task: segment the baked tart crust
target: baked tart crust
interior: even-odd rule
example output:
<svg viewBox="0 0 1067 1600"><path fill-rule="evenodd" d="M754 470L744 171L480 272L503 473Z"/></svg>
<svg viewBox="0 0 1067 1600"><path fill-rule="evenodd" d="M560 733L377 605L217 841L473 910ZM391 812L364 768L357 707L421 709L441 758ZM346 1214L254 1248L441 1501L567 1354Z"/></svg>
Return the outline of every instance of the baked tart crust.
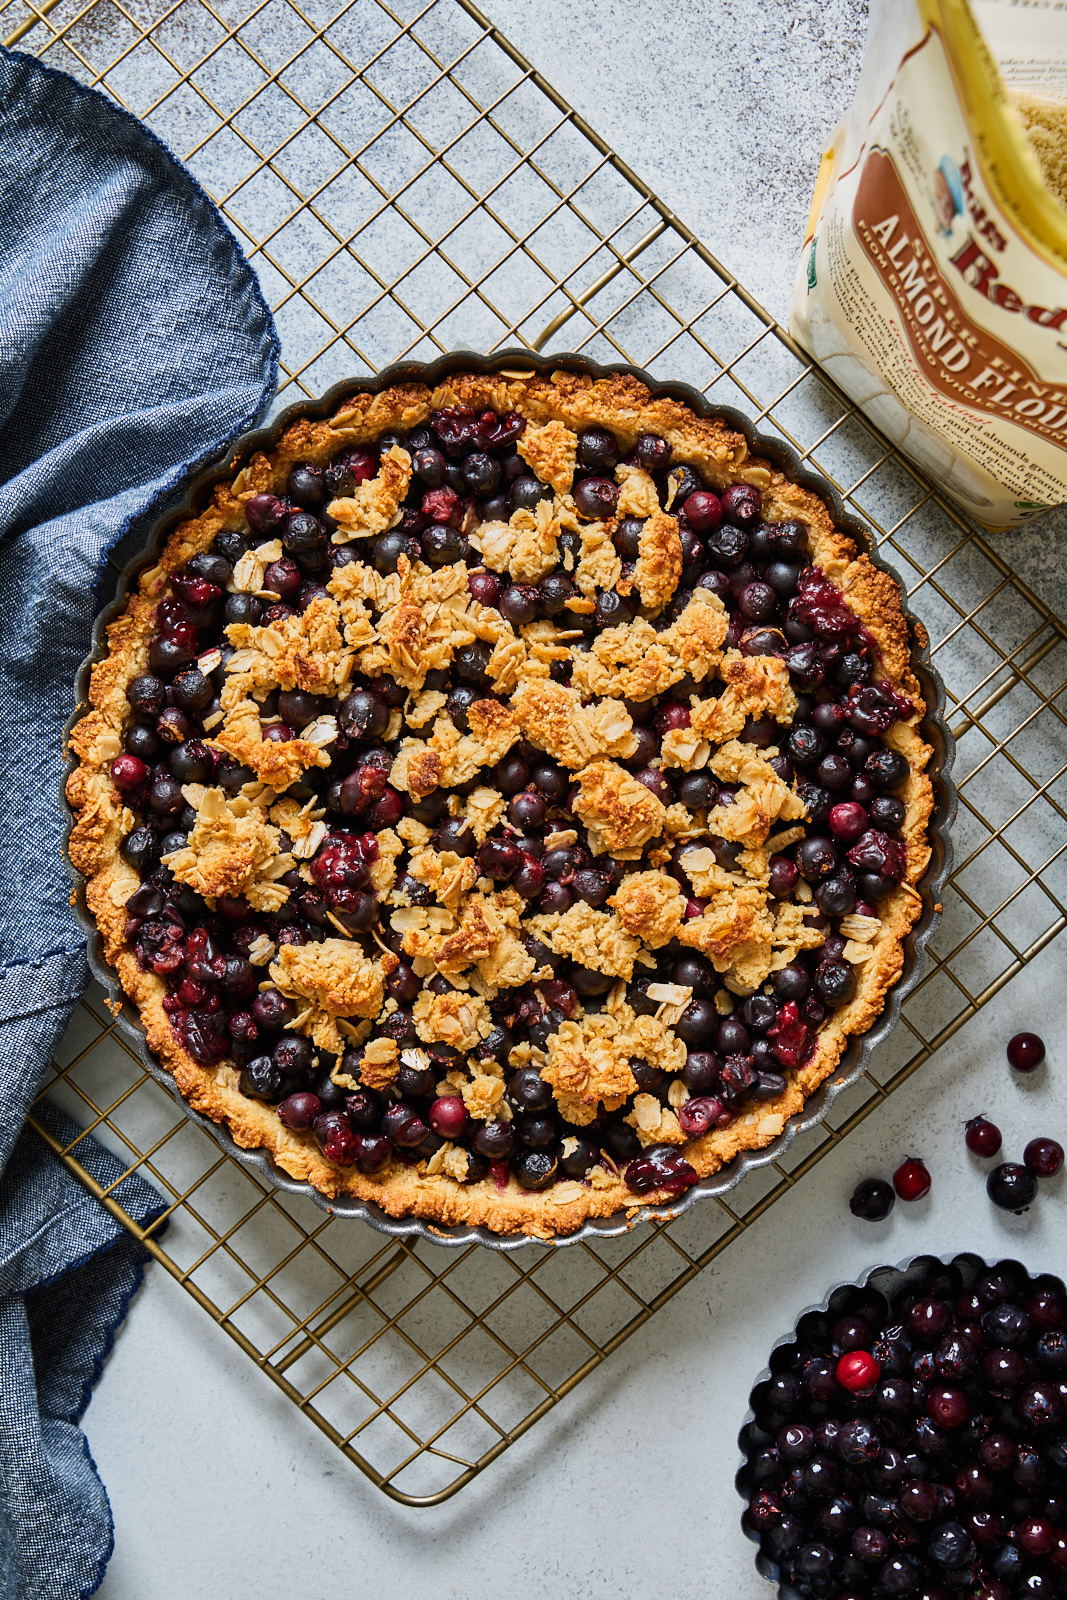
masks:
<svg viewBox="0 0 1067 1600"><path fill-rule="evenodd" d="M190 1105L327 1196L369 1200L391 1215L549 1238L678 1194L678 1186L628 1186L626 1161L610 1159L535 1191L498 1164L478 1177L463 1144L437 1139L371 1173L326 1160L313 1133L284 1126L274 1105L243 1092L237 1061L199 1062L175 1031L173 985L147 963L126 903L143 882L121 847L144 819L145 796L117 786L112 774L135 716L126 690L145 673L173 576L225 534L246 535L228 590L273 604L266 568L285 554L276 535L250 533L246 509L253 497L285 497L294 467L319 468L388 434L409 435L452 407L523 421L515 449L546 489L540 505L497 521L466 514L467 562L432 567L401 554L393 573L376 571L370 554L415 501L411 451L391 442L369 476L328 500L332 546L356 558L322 573L326 592L272 625L234 623L212 636L233 648L225 664L201 648L200 665L224 685L208 721L192 735L252 773L236 794L210 782L184 785L189 843L167 856L173 879L206 900L205 913L226 896L270 923L344 818L321 798L337 753L337 708L352 689L388 675L406 694L389 718L390 788L415 805L444 792L478 839L507 837L506 804L492 777L510 750L535 748L568 773L570 809L545 825L548 849L583 838L594 862L615 862L612 896L552 913L480 870L481 857L434 848L431 829L409 814L378 834L379 856L367 869L380 921L356 932L335 916L310 944L263 939L249 953L262 987L275 986L296 1006L288 1027L308 1039L344 1086L389 1095L405 1053L423 1066L436 1043L437 1094L460 1095L474 1125L519 1115L505 1096L510 1073L532 1064L551 1087L565 1148L598 1118L624 1117L642 1146L676 1154L696 1178L712 1175L742 1151L766 1147L838 1064L850 1038L871 1027L903 967L903 940L919 916L933 796L920 724L926 709L911 664L908 626L896 583L838 530L825 501L749 451L743 435L624 374L596 379L562 369L551 374L458 372L432 389L415 381L346 398L329 421L295 420L270 453L257 453L201 514L179 524L108 632L108 654L92 668L88 710L69 735L78 763L66 787L76 818L68 847L104 948L155 1052ZM768 888L768 857L812 830L795 779L783 781L768 764L788 737L796 695L781 655L747 653L726 637L732 618L714 591L697 587L667 625L662 614L686 584L671 475L685 467L719 496L738 484L758 490L762 523L805 525L804 559L840 594L859 625L873 680L896 698L897 715L877 741L904 758L908 774L892 791L905 810L896 834L907 864L875 913L844 918L855 993L823 1018L798 1063L778 1062L785 1089L759 1101L743 1095L725 1124L688 1139L680 1126L686 1046L672 1028L693 995L663 981L652 1008L633 1009L633 983L669 955L698 953L717 973L716 1008L725 1015L827 936L810 931L819 909L809 890L776 899ZM527 952L530 936L579 968L613 980L607 995L586 1000L537 1046L519 1021L507 1062L474 1058L508 995L534 993L554 975ZM664 696L681 678L693 685L687 725L667 728L653 763L674 782L695 771L714 776L719 804L706 814L658 797L631 769L636 726L624 705ZM606 589L621 599L623 624L577 635L554 617L515 626L469 593L468 568L532 586L561 571L572 581L566 622L588 616ZM582 436L606 428L618 444L614 512L598 518L579 511ZM472 638L487 647L486 690L457 728L435 683ZM274 742L259 718L265 696L281 688L313 694L327 709L293 737ZM420 1042L413 1047L378 1031L397 1007L386 987L403 961L423 982L411 1011ZM633 460L641 436L654 436L671 447L666 480ZM760 748L738 735L768 716L782 729L779 747ZM641 523L634 561L623 564L615 544L624 516ZM643 1092L629 1067L635 1059L654 1068L666 1093ZM707 846L730 835L729 871ZM688 843L685 876L670 870Z"/></svg>

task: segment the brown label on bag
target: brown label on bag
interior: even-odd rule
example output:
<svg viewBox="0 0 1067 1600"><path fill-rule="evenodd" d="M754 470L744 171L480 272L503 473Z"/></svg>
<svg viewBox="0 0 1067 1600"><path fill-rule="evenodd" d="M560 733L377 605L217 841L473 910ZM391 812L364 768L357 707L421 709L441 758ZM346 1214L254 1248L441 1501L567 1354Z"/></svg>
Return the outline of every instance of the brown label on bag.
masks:
<svg viewBox="0 0 1067 1600"><path fill-rule="evenodd" d="M979 234L971 233L944 265L956 275L950 281L931 251L892 161L882 150L873 150L865 161L853 205L852 224L867 256L900 311L900 324L914 357L928 382L946 399L1012 423L1061 447L1067 446L1067 384L1044 381L1019 354L969 318L958 294L966 300L976 293L989 304L1047 330L1050 358L1056 348L1066 351L1067 307L1030 304L1003 278L995 257L1004 244L984 213L969 212Z"/></svg>

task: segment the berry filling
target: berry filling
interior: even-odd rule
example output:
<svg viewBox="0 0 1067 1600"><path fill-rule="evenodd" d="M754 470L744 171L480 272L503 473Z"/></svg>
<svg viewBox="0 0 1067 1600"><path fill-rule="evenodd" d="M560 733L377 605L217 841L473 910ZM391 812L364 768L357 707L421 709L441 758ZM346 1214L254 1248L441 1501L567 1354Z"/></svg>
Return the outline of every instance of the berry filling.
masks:
<svg viewBox="0 0 1067 1600"><path fill-rule="evenodd" d="M641 434L629 454L607 429L582 431L571 492L560 497L517 449L528 426L518 415L449 407L406 434L291 467L283 492L246 500L247 527L227 528L169 580L142 672L128 684L129 722L110 776L133 820L121 851L142 882L127 902L126 937L141 967L165 981L168 1020L186 1051L204 1067L233 1063L242 1095L273 1105L284 1128L314 1139L327 1162L372 1176L405 1164L464 1183L624 1185L635 1195L677 1196L699 1179L686 1148L779 1097L813 1055L826 1017L852 1001L886 901L905 877L905 759L884 737L914 706L881 676L876 646L839 591L809 559L810 531L801 521L766 522L757 488L709 486L656 435ZM641 483L665 511L620 514L620 477ZM667 589L657 583L652 546L673 550L678 563ZM755 796L770 791L777 820L753 836ZM743 918L759 926L764 957L744 964ZM397 499L377 528L356 526L393 484ZM746 705L731 731L712 732L732 692ZM329 947L333 987L316 979L314 946ZM452 608L451 636L424 620ZM699 649L700 628L718 627L719 646ZM642 684L641 657L668 665ZM777 689L743 698L762 673Z"/></svg>
<svg viewBox="0 0 1067 1600"><path fill-rule="evenodd" d="M1067 1294L1058 1278L1029 1278L1015 1262L980 1270L965 1263L933 1264L888 1300L873 1286L837 1291L827 1312L807 1312L797 1326L795 1342L775 1350L772 1376L751 1395L756 1421L746 1432L748 1463L740 1479L749 1504L743 1522L793 1591L826 1600L913 1596L917 1600L946 1600L955 1595L994 1600L1062 1594L1067 1563L1067 1445L1062 1432L1067 1410Z"/></svg>

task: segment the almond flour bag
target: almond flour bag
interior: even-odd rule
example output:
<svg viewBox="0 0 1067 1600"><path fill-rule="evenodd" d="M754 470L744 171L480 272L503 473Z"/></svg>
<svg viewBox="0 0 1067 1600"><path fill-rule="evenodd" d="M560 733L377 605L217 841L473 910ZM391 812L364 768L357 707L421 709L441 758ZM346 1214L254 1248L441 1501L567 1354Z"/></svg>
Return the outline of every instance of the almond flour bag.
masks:
<svg viewBox="0 0 1067 1600"><path fill-rule="evenodd" d="M991 530L1011 528L1067 500L1067 0L871 0L869 30L856 98L823 158L792 303L791 330L870 420L971 516Z"/></svg>

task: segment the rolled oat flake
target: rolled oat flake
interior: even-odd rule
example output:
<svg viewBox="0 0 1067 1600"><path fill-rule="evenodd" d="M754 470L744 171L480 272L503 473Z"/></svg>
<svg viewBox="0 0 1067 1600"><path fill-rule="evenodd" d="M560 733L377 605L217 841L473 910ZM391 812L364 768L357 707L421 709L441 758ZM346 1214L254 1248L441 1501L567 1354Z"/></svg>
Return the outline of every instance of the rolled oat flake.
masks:
<svg viewBox="0 0 1067 1600"><path fill-rule="evenodd" d="M1015 527L1067 500L1067 0L871 0L868 36L856 98L823 156L793 296L790 329L873 423L976 521L994 531Z"/></svg>

